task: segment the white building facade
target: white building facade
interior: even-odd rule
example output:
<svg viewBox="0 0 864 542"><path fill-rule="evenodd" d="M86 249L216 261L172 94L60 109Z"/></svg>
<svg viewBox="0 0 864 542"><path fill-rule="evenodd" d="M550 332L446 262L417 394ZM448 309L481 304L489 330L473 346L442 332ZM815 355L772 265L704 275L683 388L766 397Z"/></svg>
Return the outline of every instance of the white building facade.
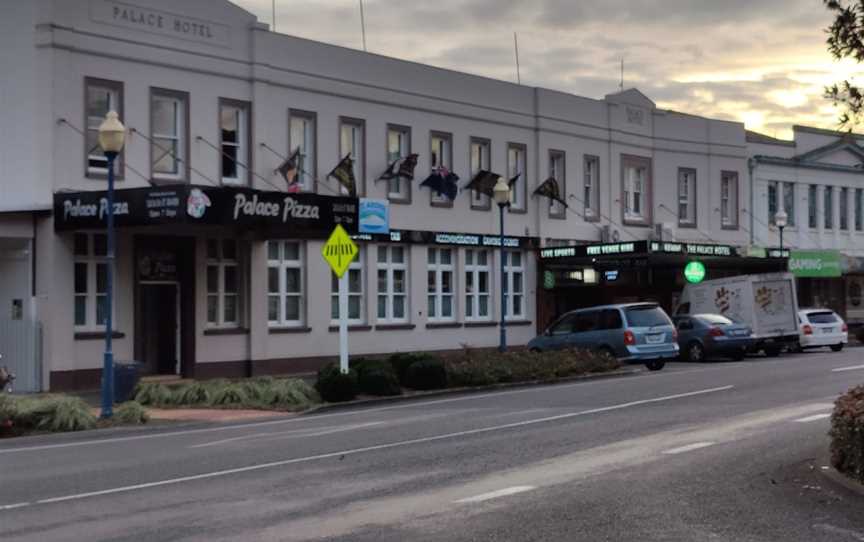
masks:
<svg viewBox="0 0 864 542"><path fill-rule="evenodd" d="M0 24L0 93L0 124L15 127L0 156L0 354L28 322L35 342L15 356L33 356L32 389L95 388L99 381L107 306L105 295L105 240L98 200L106 187L106 162L96 142L96 129L108 110L116 110L129 131L118 163L118 236L114 316L115 358L141 360L147 372L201 378L310 371L338 354L333 277L320 254L333 220L304 221L302 208L318 206L322 217L356 213L360 204L327 175L346 154L353 158L358 197L388 202L390 234L358 234L361 252L348 274L351 355L496 346L501 305L498 236L499 209L487 197L463 188L479 169L517 179L505 218L505 277L508 339L522 346L563 307L542 291L538 248L567 245L639 243L655 240L740 247L749 244L747 144L743 125L661 110L638 91L630 90L596 100L454 72L270 32L250 14L226 1L108 0L37 0L9 5ZM302 193L294 195L298 211L277 227L238 223L245 208L222 201L284 201L285 181L276 171L293 149L300 149ZM457 173L461 189L453 200L419 186L435 167ZM413 153L419 155L414 180L378 181L389 163ZM556 179L568 207L532 193L549 176ZM610 300L651 297L654 282L631 284ZM612 283L595 291L616 292Z"/></svg>

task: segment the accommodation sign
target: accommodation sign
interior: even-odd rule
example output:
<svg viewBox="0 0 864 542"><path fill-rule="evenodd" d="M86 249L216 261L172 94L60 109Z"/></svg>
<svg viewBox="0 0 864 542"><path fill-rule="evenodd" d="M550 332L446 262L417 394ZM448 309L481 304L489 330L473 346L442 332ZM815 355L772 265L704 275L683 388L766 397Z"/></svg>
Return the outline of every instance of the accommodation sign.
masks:
<svg viewBox="0 0 864 542"><path fill-rule="evenodd" d="M135 30L158 34L169 37L225 47L229 46L229 27L219 23L185 15L177 14L131 3L109 0L91 0L90 7L90 16L93 21ZM186 4L178 2L178 6Z"/></svg>
<svg viewBox="0 0 864 542"><path fill-rule="evenodd" d="M335 224L341 224L349 233L357 233L358 202L356 198L323 196L315 194L293 194L240 188L176 185L165 187L149 187L116 190L113 211L117 227L183 224L203 224L235 227L242 230L253 230L263 236L278 234L301 238L322 238L329 234ZM109 207L106 191L93 192L59 192L54 194L54 212L55 230L61 231L105 228Z"/></svg>

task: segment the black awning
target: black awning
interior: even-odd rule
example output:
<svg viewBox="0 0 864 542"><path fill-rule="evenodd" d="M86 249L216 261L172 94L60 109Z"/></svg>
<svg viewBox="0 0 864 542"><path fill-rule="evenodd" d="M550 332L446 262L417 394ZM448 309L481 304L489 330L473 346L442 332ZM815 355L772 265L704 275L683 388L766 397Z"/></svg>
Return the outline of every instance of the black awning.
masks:
<svg viewBox="0 0 864 542"><path fill-rule="evenodd" d="M297 238L319 238L328 236L336 224L342 224L349 233L358 232L358 202L357 198L324 196L315 194L263 191L246 188L184 185L132 188L115 190L114 216L116 227L198 224L234 227L241 230L257 232L266 237L282 235ZM54 219L56 231L102 229L106 227L108 208L107 191L88 191L84 192L58 192L54 194Z"/></svg>

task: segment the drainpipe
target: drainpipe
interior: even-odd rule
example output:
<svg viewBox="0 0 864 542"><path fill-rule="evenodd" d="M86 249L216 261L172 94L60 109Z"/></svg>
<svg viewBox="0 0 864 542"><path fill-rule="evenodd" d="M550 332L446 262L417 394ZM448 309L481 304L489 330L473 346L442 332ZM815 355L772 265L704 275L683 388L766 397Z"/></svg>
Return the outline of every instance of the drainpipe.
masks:
<svg viewBox="0 0 864 542"><path fill-rule="evenodd" d="M754 207L754 172L757 166L757 161L755 157L748 158L749 182L749 187L750 201L748 213L750 220L750 246L754 245L755 241L754 224L755 226Z"/></svg>

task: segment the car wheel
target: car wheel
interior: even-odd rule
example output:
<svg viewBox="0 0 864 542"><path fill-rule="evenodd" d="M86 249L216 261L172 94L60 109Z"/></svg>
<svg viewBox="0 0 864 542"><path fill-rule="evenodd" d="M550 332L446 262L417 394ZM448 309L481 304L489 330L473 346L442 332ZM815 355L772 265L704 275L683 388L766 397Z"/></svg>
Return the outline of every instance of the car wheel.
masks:
<svg viewBox="0 0 864 542"><path fill-rule="evenodd" d="M686 359L691 362L701 362L705 361L705 352L704 348L701 344L697 342L693 342L688 345L686 352Z"/></svg>
<svg viewBox="0 0 864 542"><path fill-rule="evenodd" d="M541 350L538 348L534 347L529 350L532 353L541 353Z"/></svg>
<svg viewBox="0 0 864 542"><path fill-rule="evenodd" d="M772 346L774 347L767 347L764 349L766 356L771 358L778 357L781 351L781 348L776 346Z"/></svg>
<svg viewBox="0 0 864 542"><path fill-rule="evenodd" d="M742 348L731 355L730 358L734 361L741 361L745 358L746 354L746 349Z"/></svg>
<svg viewBox="0 0 864 542"><path fill-rule="evenodd" d="M839 344L830 346L831 350L835 352L840 352L843 348L844 347L843 343L841 343Z"/></svg>
<svg viewBox="0 0 864 542"><path fill-rule="evenodd" d="M665 360L653 360L646 362L646 367L651 371L659 371L664 368L665 364Z"/></svg>
<svg viewBox="0 0 864 542"><path fill-rule="evenodd" d="M601 347L596 350L597 356L604 357L610 360L617 360L617 357L612 349L608 347Z"/></svg>
<svg viewBox="0 0 864 542"><path fill-rule="evenodd" d="M796 341L789 347L789 351L795 353L803 353L804 350L800 343Z"/></svg>

